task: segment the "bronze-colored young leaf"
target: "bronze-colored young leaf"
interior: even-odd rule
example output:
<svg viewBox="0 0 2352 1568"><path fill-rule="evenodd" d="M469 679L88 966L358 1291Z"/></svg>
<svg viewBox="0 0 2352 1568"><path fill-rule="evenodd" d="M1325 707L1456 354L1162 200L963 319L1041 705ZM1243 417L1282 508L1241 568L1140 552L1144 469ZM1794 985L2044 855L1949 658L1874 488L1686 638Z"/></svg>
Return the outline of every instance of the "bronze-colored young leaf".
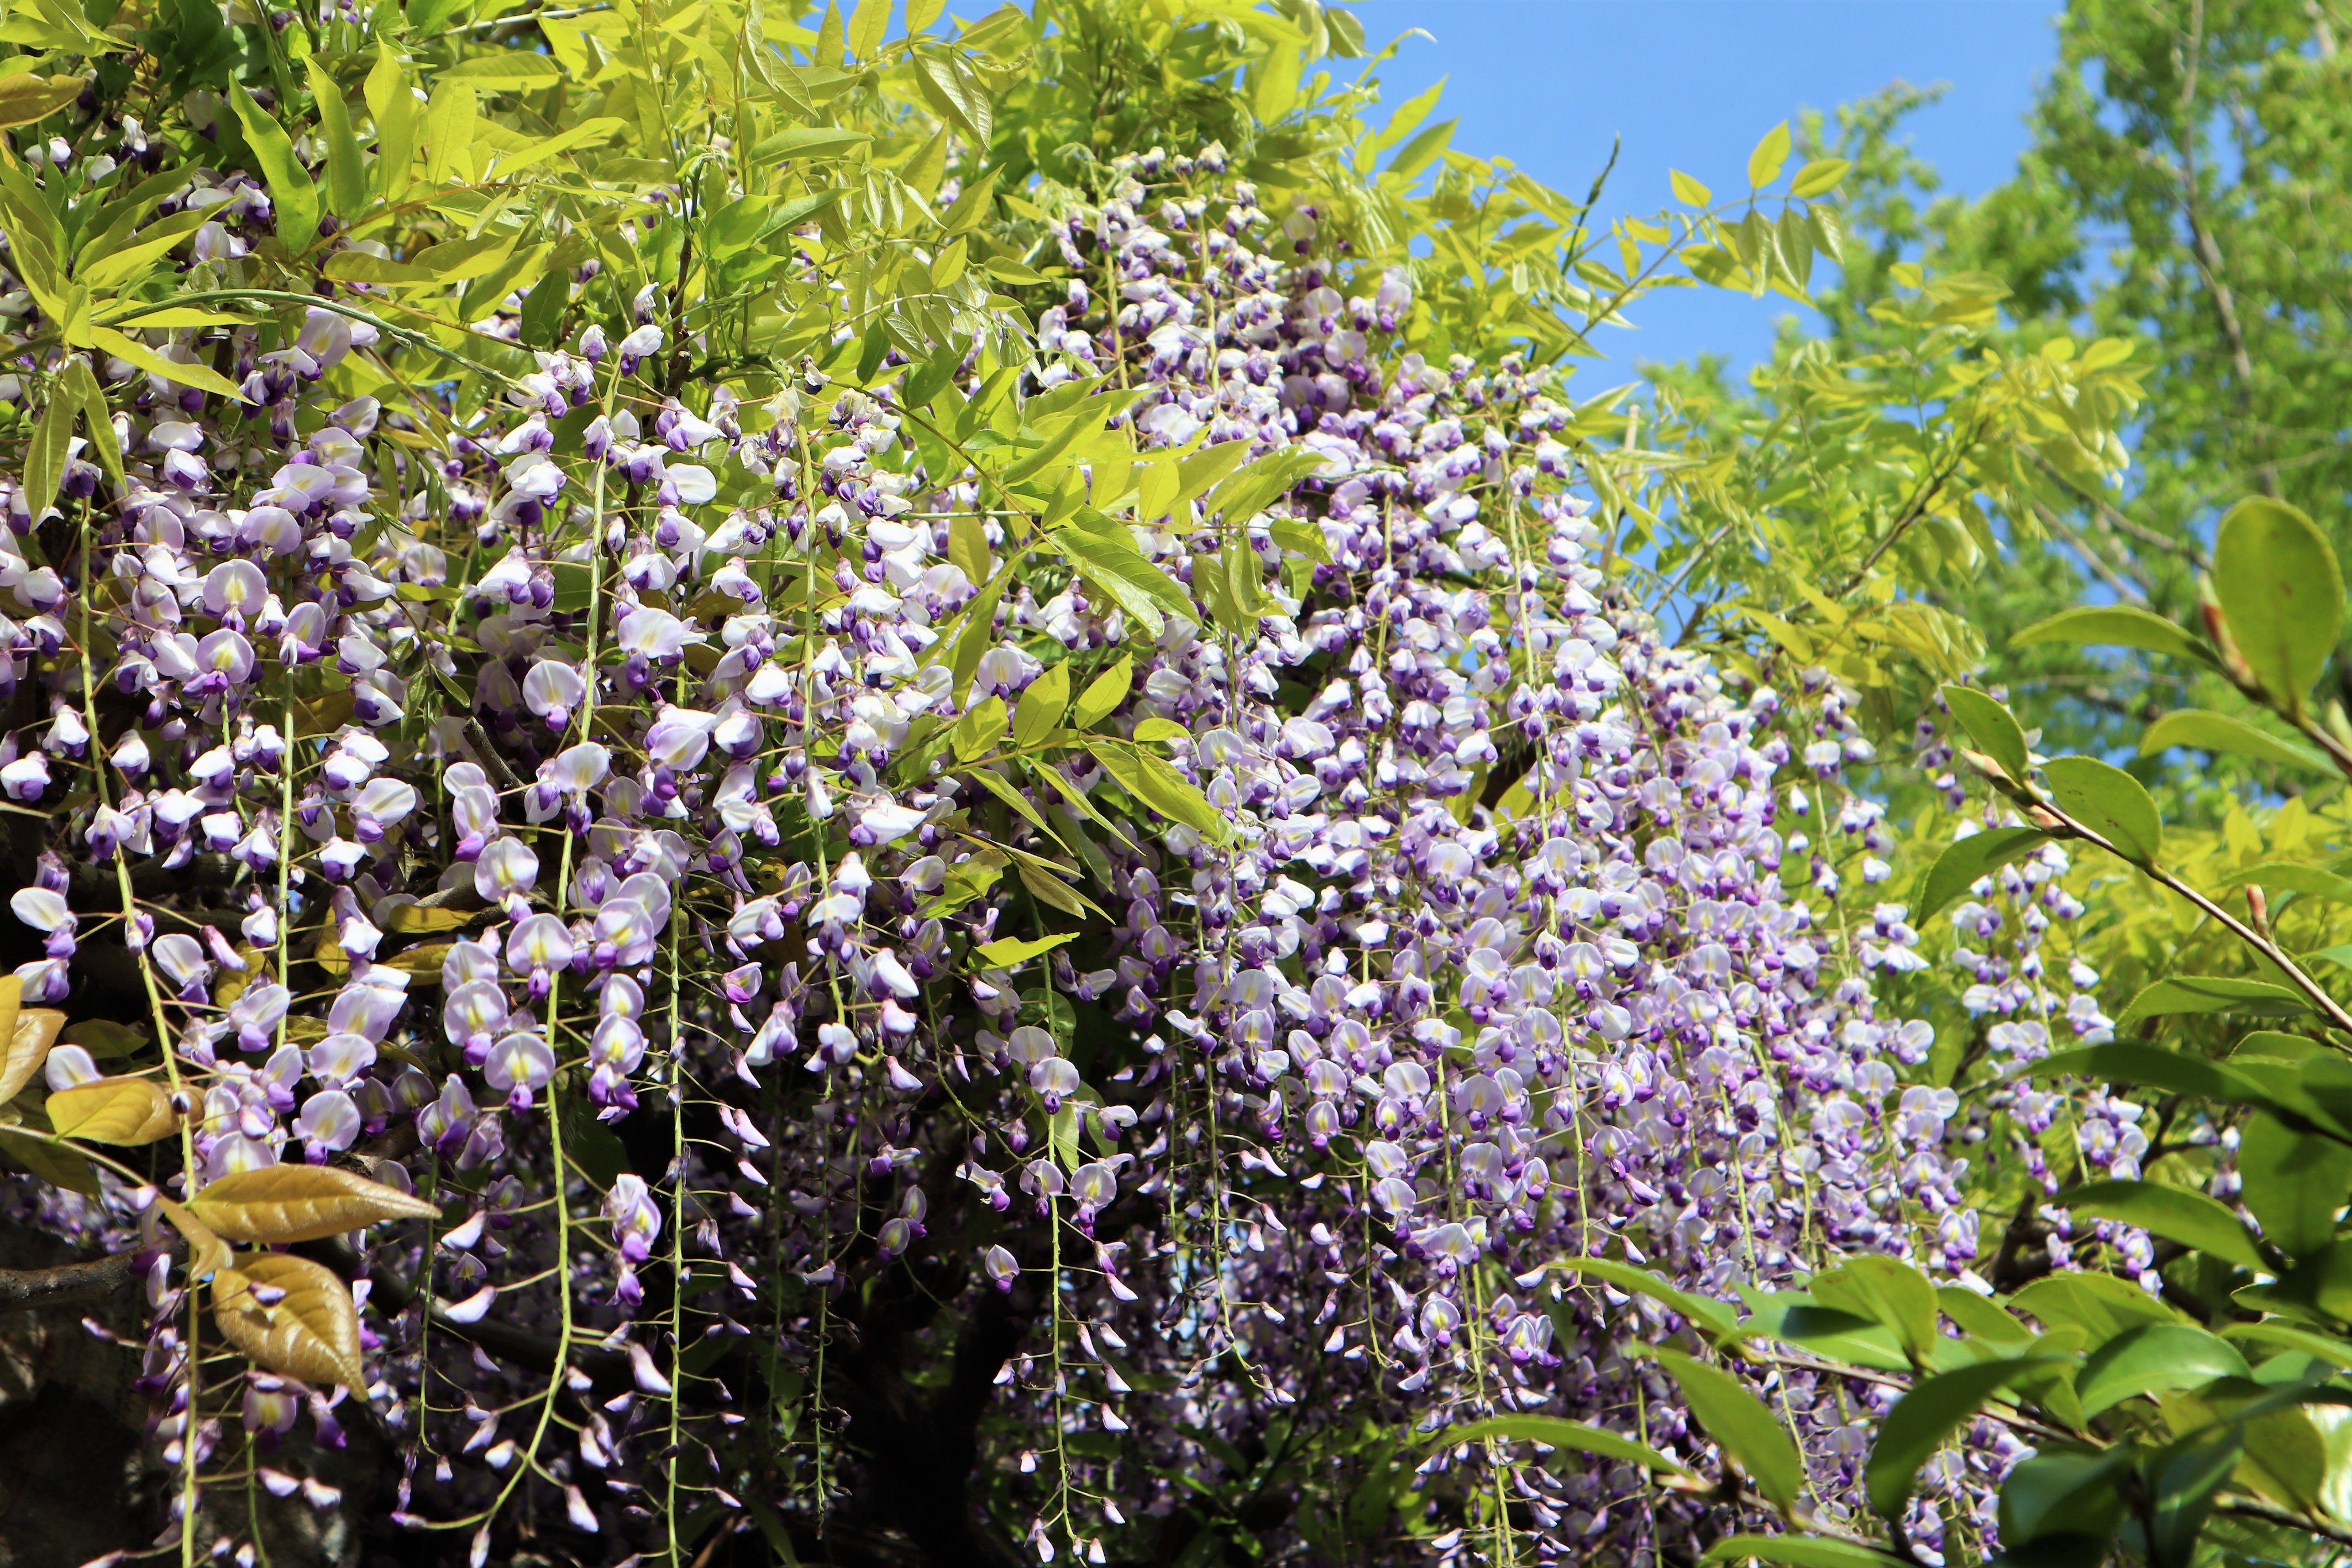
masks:
<svg viewBox="0 0 2352 1568"><path fill-rule="evenodd" d="M213 1291L215 1322L228 1342L260 1367L312 1384L364 1388L366 1376L360 1357L359 1322L349 1287L329 1269L310 1260L285 1254L246 1255L214 1274Z"/></svg>
<svg viewBox="0 0 2352 1568"><path fill-rule="evenodd" d="M46 1106L53 1128L60 1136L120 1146L133 1146L153 1142L173 1133L178 1123L167 1091L153 1080L136 1077L105 1078L51 1093Z"/></svg>
<svg viewBox="0 0 2352 1568"><path fill-rule="evenodd" d="M204 1186L187 1207L201 1219L225 1238L247 1243L272 1244L318 1239L389 1219L430 1218L436 1211L428 1202L345 1170L324 1166L278 1165L226 1176Z"/></svg>
<svg viewBox="0 0 2352 1568"><path fill-rule="evenodd" d="M13 974L0 984L0 992L5 994L7 1005L0 1006L0 1040L6 1042L5 1055L0 1055L0 1103L5 1103L26 1087L42 1068L67 1019L64 1012L52 1009L18 1009L14 1006L19 982Z"/></svg>

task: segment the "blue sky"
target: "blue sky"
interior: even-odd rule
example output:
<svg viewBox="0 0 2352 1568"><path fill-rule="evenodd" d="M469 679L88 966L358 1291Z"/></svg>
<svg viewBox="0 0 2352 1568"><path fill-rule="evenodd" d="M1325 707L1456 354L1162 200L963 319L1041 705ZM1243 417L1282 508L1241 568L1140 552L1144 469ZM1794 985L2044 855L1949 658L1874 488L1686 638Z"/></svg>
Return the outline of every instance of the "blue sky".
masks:
<svg viewBox="0 0 2352 1568"><path fill-rule="evenodd" d="M1912 141L1954 190L1977 193L2004 180L2029 140L2024 119L2039 81L2055 61L2054 0L1365 0L1352 6L1375 47L1417 26L1432 37L1409 39L1381 71L1386 102L1399 103L1444 77L1448 83L1439 115L1460 118L1453 146L1481 156L1507 155L1542 182L1580 197L1620 133L1625 144L1603 205L1606 212L1653 211L1669 201L1668 169L1684 169L1722 193L1744 188L1744 160L1761 133L1806 107L1826 110L1897 80L1948 84L1945 99L1912 120ZM1673 290L1651 296L1635 314L1638 332L1610 332L1596 345L1623 365L1591 368L1577 379L1586 393L1630 376L1633 361L1727 353L1738 368L1769 354L1776 318L1796 308L1777 295L1759 301L1716 290Z"/></svg>

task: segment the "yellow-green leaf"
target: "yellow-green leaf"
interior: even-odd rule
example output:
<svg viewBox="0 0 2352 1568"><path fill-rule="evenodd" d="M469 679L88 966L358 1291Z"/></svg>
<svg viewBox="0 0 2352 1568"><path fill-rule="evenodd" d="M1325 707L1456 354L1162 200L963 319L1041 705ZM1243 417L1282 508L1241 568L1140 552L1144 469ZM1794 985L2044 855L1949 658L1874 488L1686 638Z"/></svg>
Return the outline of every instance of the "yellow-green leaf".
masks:
<svg viewBox="0 0 2352 1568"><path fill-rule="evenodd" d="M245 401L240 388L206 366L173 361L116 329L94 326L89 332L94 345L143 371L176 383L240 402Z"/></svg>
<svg viewBox="0 0 2352 1568"><path fill-rule="evenodd" d="M0 130L32 124L76 101L85 88L79 78L58 77L46 78L27 73L0 78Z"/></svg>
<svg viewBox="0 0 2352 1568"><path fill-rule="evenodd" d="M1035 746L1058 726L1068 706L1070 680L1066 660L1048 667L1023 694L1013 715L1013 727L1015 743L1024 747Z"/></svg>
<svg viewBox="0 0 2352 1568"><path fill-rule="evenodd" d="M23 496L29 513L37 521L55 500L69 451L75 409L74 402L61 395L52 395L34 425L25 461Z"/></svg>
<svg viewBox="0 0 2352 1568"><path fill-rule="evenodd" d="M1037 956L1076 939L1076 933L1066 933L1034 939L1002 938L973 948L974 956L989 967L1004 967Z"/></svg>
<svg viewBox="0 0 2352 1568"><path fill-rule="evenodd" d="M1072 727L1082 729L1089 728L1115 711L1126 699L1131 687L1133 661L1123 653L1117 661L1090 682L1069 716Z"/></svg>
<svg viewBox="0 0 2352 1568"><path fill-rule="evenodd" d="M347 225L368 206L365 166L361 148L352 128L349 113L341 90L316 55L306 62L310 84L317 106L320 137L326 146L329 207Z"/></svg>
<svg viewBox="0 0 2352 1568"><path fill-rule="evenodd" d="M846 28L846 42L849 52L859 61L870 61L878 53L886 35L891 9L891 0L858 0Z"/></svg>
<svg viewBox="0 0 2352 1568"><path fill-rule="evenodd" d="M562 70L551 57L527 50L511 48L490 54L473 56L439 73L439 82L460 82L479 90L534 90L550 86L561 79Z"/></svg>
<svg viewBox="0 0 2352 1568"><path fill-rule="evenodd" d="M1747 171L1751 188L1761 189L1768 186L1776 179L1790 151L1791 138L1787 121L1782 121L1767 132L1751 153Z"/></svg>
<svg viewBox="0 0 2352 1568"><path fill-rule="evenodd" d="M475 88L466 81L443 79L436 84L425 113L425 180L436 186L464 170L464 154L474 141L478 99Z"/></svg>
<svg viewBox="0 0 2352 1568"><path fill-rule="evenodd" d="M1814 159L1804 164L1791 182L1790 194L1800 198L1809 199L1831 193L1842 183L1851 167L1849 161L1836 158Z"/></svg>
<svg viewBox="0 0 2352 1568"><path fill-rule="evenodd" d="M959 761L967 762L985 754L1000 741L1005 731L1007 709L1001 696L992 695L958 720L950 733L950 741Z"/></svg>
<svg viewBox="0 0 2352 1568"><path fill-rule="evenodd" d="M230 82L230 99L249 146L259 162L277 216L277 232L282 244L298 254L318 242L319 206L316 188L285 130L240 84Z"/></svg>

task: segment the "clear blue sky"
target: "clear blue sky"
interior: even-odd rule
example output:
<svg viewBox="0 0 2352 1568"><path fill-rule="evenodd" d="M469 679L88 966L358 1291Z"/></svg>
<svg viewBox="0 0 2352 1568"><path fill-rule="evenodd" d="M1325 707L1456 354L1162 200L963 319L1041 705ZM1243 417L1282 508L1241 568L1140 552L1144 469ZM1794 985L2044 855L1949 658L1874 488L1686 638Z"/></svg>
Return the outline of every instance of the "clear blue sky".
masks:
<svg viewBox="0 0 2352 1568"><path fill-rule="evenodd" d="M1352 6L1375 47L1416 26L1432 37L1409 39L1381 71L1385 101L1396 104L1445 78L1440 117L1459 117L1454 147L1481 156L1507 155L1537 179L1580 198L1620 134L1624 146L1603 205L1608 213L1650 212L1669 202L1668 168L1685 170L1722 193L1744 188L1745 158L1761 133L1806 107L1826 111L1895 81L1948 84L1945 99L1912 119L1912 141L1953 190L1978 193L2003 181L2028 141L2025 117L2039 81L2055 61L2054 18L2063 0L1362 0ZM1577 378L1586 394L1629 376L1634 359L1673 361L1719 351L1741 368L1769 353L1776 318L1796 308L1778 295L1758 301L1721 291L1687 289L1652 295L1633 316L1638 332L1610 331L1596 346L1624 365L1590 368Z"/></svg>

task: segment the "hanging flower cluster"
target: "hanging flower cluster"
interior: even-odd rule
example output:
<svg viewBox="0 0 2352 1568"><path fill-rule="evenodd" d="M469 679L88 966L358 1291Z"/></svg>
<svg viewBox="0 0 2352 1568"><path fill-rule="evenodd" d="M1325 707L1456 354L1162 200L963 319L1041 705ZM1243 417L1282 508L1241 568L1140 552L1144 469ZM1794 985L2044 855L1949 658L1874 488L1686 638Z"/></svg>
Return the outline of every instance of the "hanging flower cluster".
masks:
<svg viewBox="0 0 2352 1568"><path fill-rule="evenodd" d="M778 381L733 380L669 298L583 257L488 300L476 331L531 368L415 389L384 376L393 260L366 249L282 321L166 327L79 358L53 347L21 367L87 430L8 486L0 788L49 833L10 909L28 935L19 997L82 1019L26 1071L12 1200L46 1225L155 1256L144 1364L184 1531L237 1473L335 1505L290 1454L378 1426L402 1456L392 1521L489 1561L522 1519L612 1562L677 1548L683 1516L822 1520L888 1415L861 1369L887 1333L933 1333L1009 1446L988 1507L1048 1560L1175 1513L1186 1475L1239 1474L1266 1438L1382 1409L1422 1435L1498 1414L1566 1415L1693 1458L1706 1448L1668 1379L1628 1351L1686 1322L1588 1263L1639 1265L1719 1301L1865 1254L1970 1281L1985 1246L1961 1189L1984 1113L1917 1080L1937 1032L1880 991L1931 964L1890 882L1883 809L1847 780L1877 762L1848 693L1821 669L1736 674L1675 644L1611 570L1619 520L1585 484L1585 433L1549 370L1410 353L1411 276L1355 267L1331 215L1255 191L1214 148L1117 161L1097 197L1043 186L1031 259L1057 272L1021 350L964 335L929 361L843 327ZM1428 1552L1642 1563L1706 1520L1622 1465L1538 1468L1434 1437L1396 1476L1392 1506ZM1952 912L1992 1048L2018 1065L2106 1028L2079 965L2063 999L2045 974L2044 933L2078 915L2048 848ZM233 288L285 211L247 176L191 168L157 221L197 216L187 289ZM1847 1386L1792 1372L1776 1388L1828 1519L1858 1506ZM2086 1165L2122 1176L2147 1147L2136 1105L2098 1095L2077 1124ZM101 181L155 162L134 122L102 156L62 149L27 179ZM2013 1448L1946 1478L1979 1514ZM808 224L769 238L815 288L822 243ZM2019 1079L2000 1103L2037 1134L2062 1107ZM928 1315L894 1329L872 1304L920 1295ZM2147 1272L2144 1233L2097 1233Z"/></svg>

